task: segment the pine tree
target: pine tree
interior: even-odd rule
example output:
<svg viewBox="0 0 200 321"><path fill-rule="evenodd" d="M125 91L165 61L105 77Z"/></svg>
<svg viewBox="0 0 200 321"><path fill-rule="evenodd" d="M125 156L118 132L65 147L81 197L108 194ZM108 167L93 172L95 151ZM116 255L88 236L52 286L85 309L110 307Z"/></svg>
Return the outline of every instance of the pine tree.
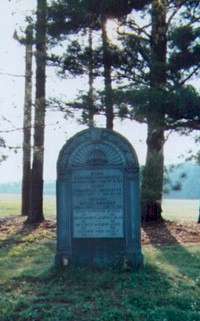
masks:
<svg viewBox="0 0 200 321"><path fill-rule="evenodd" d="M62 10L57 7L51 27L52 36L59 35L60 37L73 34L76 29L76 34L91 25L91 17L98 22L91 27L100 31L108 18L118 17L123 18L122 22L128 21L128 30L132 32L127 36L121 35L121 40L124 45L123 49L113 50L105 40L104 58L98 62L98 67L107 64L107 75L104 68L103 80L109 85L102 93L104 100L108 92L107 100L111 116L109 122L111 127L114 114L113 106L119 106L119 117L127 116L142 122L146 122L148 127L147 150L147 160L143 175L143 184L142 188L144 216L145 220L151 219L156 220L161 219L161 210L164 164L163 148L165 140L164 133L171 128L175 129L194 123L194 118L198 120L198 94L186 83L198 69L199 59L199 50L196 41L199 31L194 22L198 18L193 14L199 10L199 5L193 1L168 1L164 0L142 1L102 1L99 6L96 1L72 1L60 1L59 5L64 3ZM136 10L140 10L149 4L143 12L143 16L151 15L150 22L142 25L138 22ZM117 81L121 83L121 90L113 90L111 70L118 71ZM191 35L188 40L188 23L192 29ZM81 103L76 103L77 108L83 106L84 98ZM66 69L70 70L70 65L65 65ZM180 34L186 34L181 40ZM107 36L104 32L104 41ZM192 106L193 113L189 112ZM131 13L132 19L127 14ZM99 23L103 19L104 24ZM181 97L187 97L184 101ZM192 100L189 104L189 96ZM99 108L95 109L99 112Z"/></svg>
<svg viewBox="0 0 200 321"><path fill-rule="evenodd" d="M105 15L102 15L101 20L102 43L103 55L103 59L104 77L104 81L105 99L104 97L106 112L105 110L106 116L106 128L111 129L112 131L113 127L114 114L113 105L113 100L112 79L112 61L110 52L109 43L106 27L106 24L107 20Z"/></svg>
<svg viewBox="0 0 200 321"><path fill-rule="evenodd" d="M45 88L46 86L46 18L47 4L46 0L37 0L37 10L36 33L36 86L35 107L34 130L33 160L32 170L31 191L31 209L28 218L27 223L38 223L44 220L43 209L43 175L44 153L44 134L45 126L46 92Z"/></svg>
<svg viewBox="0 0 200 321"><path fill-rule="evenodd" d="M186 8L185 2L172 1L168 2L163 0L161 1L152 1L151 11L151 34L149 38L150 23L139 26L133 17L129 25L130 33L126 37L125 62L120 71L120 77L129 81L128 85L124 86L121 94L117 92L116 99L121 99L123 106L119 113L123 115L125 102L129 107L129 112L128 116L142 122L146 122L148 127L147 148L147 155L146 164L143 173L142 195L143 199L143 220L161 220L161 207L163 183L164 163L163 147L165 142L164 132L170 129L179 130L177 129L192 126L197 129L199 117L199 94L187 82L199 69L199 47L198 43L199 31L194 22L198 18L194 16L194 10L190 10ZM193 3L197 13L199 5ZM190 1L190 9L192 4Z"/></svg>
<svg viewBox="0 0 200 321"><path fill-rule="evenodd" d="M99 98L104 105L99 108L99 102L95 108L97 113L101 112L105 112L106 120L106 127L111 129L113 128L114 112L113 94L112 66L113 62L112 49L109 42L107 34L106 25L108 19L116 17L122 17L130 12L132 8L141 9L146 4L150 2L150 1L130 1L100 1L102 2L83 0L85 1L64 1L62 0L58 2L53 1L49 13L51 22L49 28L49 32L52 37L59 40L68 39L73 34L80 37L80 31L87 30L87 28L92 29L101 33L102 44L99 49L100 58L93 54L93 59L95 74L97 70L96 66L98 65L99 70L103 68L103 74L99 71L97 72L97 76L102 76L102 82L104 83L104 87ZM84 55L75 54L81 64L81 58L85 68L86 60L89 65L90 55L87 55L87 49ZM73 72L73 65L71 70L70 55L70 47L66 48L69 65L65 64L65 71ZM67 104L72 106L79 105L79 109L87 102L85 94L84 96L80 97L80 104L75 103ZM89 94L90 88L87 95L89 103L90 101ZM84 110L82 115L86 116L86 112ZM71 60L75 60L73 55ZM95 64L95 58L97 58L97 62ZM80 74L83 72L81 67ZM75 65L78 65L77 60Z"/></svg>
<svg viewBox="0 0 200 321"><path fill-rule="evenodd" d="M165 140L164 135L165 112L161 106L157 106L156 110L154 104L154 99L150 99L149 104L149 111L147 114L147 124L148 128L147 139L147 154L145 167L143 173L142 189L143 213L145 220L157 220L161 219L161 207L163 186L164 170L164 154L163 149ZM150 78L150 87L152 92L161 91L166 88L166 75L167 43L166 32L167 28L166 23L167 4L166 0L152 0L151 19L152 19L151 40L151 55Z"/></svg>
<svg viewBox="0 0 200 321"><path fill-rule="evenodd" d="M24 110L23 133L23 163L22 186L22 215L28 215L30 208L30 200L31 178L31 138L32 116L32 63L33 49L32 51L33 43L33 27L30 23L26 29L26 35L25 44L26 48L25 63L25 89Z"/></svg>

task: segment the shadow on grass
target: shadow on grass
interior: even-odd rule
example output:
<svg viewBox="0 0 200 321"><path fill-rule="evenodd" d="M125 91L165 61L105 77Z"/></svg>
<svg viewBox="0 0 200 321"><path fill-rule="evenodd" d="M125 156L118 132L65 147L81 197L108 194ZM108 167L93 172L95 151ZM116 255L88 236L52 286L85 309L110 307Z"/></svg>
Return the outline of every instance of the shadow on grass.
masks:
<svg viewBox="0 0 200 321"><path fill-rule="evenodd" d="M0 240L0 249L5 249L9 251L13 247L19 244L27 242L26 241L24 238L28 236L34 232L38 228L40 224L34 224L30 225L23 223L23 226L19 225L19 228L15 229L15 226L13 233L9 233L9 236L3 240Z"/></svg>
<svg viewBox="0 0 200 321"><path fill-rule="evenodd" d="M187 280L181 278L181 284L177 283L176 274L169 274L158 264L146 264L144 269L134 273L114 270L100 270L77 268L69 268L65 270L57 270L51 266L55 251L51 243L33 242L22 246L19 259L15 262L16 257L8 257L10 261L9 267L13 272L6 285L3 285L0 301L0 316L1 321L13 320L18 321L98 321L181 321L200 321L199 304L200 291L193 288L187 288ZM159 246L154 235L150 235L153 246L157 248L161 254L157 261L165 260L184 274L195 280L198 265L198 274L200 260L189 252L175 239L168 229L167 224L163 223L163 230L171 241L172 246ZM7 249L11 249L16 244L15 240L19 238L19 243L24 243L23 238L33 232L37 227L28 228L24 226L11 235L8 240L3 241L3 256L7 257ZM29 252L31 260L26 257ZM21 268L16 272L18 264Z"/></svg>
<svg viewBox="0 0 200 321"><path fill-rule="evenodd" d="M56 270L52 265L52 259L54 255L54 250L51 243L43 243L34 242L24 245L20 253L20 260L16 262L15 268L14 263L15 258L10 257L11 263L10 267L14 272L10 278L7 286L2 287L2 298L0 298L0 308L1 321L15 320L16 321L64 321L142 321L172 321L200 321L200 314L192 306L196 300L194 290L186 290L177 285L176 275L174 276L170 275L157 264L146 264L144 269L133 273L129 272L113 270L101 270L77 268L68 268L65 270ZM173 254L170 254L169 247L165 249L158 247L161 252L163 257L173 262ZM185 252L180 251L180 255L177 255L177 265L181 266ZM26 253L30 253L32 260L30 261L26 258ZM17 274L15 272L18 264L20 267ZM7 254L5 250L4 254L5 258ZM197 294L199 298L200 293ZM2 313L1 306L3 306Z"/></svg>
<svg viewBox="0 0 200 321"><path fill-rule="evenodd" d="M194 280L199 276L200 257L188 251L186 247L182 244L172 235L167 223L164 221L161 223L156 224L154 223L150 226L161 229L162 233L166 234L167 244L160 244L159 240L157 235L149 231L148 225L144 225L143 228L149 238L151 245L159 250L165 260L170 264L176 267L178 271L186 275Z"/></svg>
<svg viewBox="0 0 200 321"><path fill-rule="evenodd" d="M51 267L47 270L42 271L37 277L33 275L26 276L22 275L14 280L20 284L24 284L28 287L27 294L23 292L23 296L18 298L9 317L14 317L15 321L59 321L63 320L76 321L161 321L178 321L182 320L187 321L200 321L200 314L191 308L192 297L187 297L183 291L178 294L174 285L174 280L168 277L160 268L150 264L147 264L144 269L133 273L113 270L100 270L77 268L69 268L66 270L57 270ZM31 288L31 296L29 293Z"/></svg>
<svg viewBox="0 0 200 321"><path fill-rule="evenodd" d="M145 270L134 273L122 272L110 270L97 270L74 268L69 268L66 270L56 270L52 267L47 271L42 272L38 277L30 276L25 278L19 276L16 280L21 283L25 281L32 289L32 294L29 302L23 303L20 300L16 305L13 311L16 321L36 320L51 321L59 321L63 320L78 321L104 321L141 320L140 318L145 315L145 311L152 310L155 305L160 305L165 303L166 299L163 295L158 295L159 289L157 285L160 283L166 296L171 286L169 282L164 278L164 274L148 264ZM148 298L151 297L151 302Z"/></svg>

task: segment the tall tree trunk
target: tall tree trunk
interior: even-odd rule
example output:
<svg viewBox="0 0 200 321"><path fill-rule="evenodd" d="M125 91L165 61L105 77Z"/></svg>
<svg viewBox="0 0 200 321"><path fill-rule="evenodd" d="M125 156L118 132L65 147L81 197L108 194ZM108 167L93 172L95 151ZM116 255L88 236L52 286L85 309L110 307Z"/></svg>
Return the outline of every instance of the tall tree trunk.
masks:
<svg viewBox="0 0 200 321"><path fill-rule="evenodd" d="M113 99L112 94L113 96L112 87L112 75L111 77L112 69L112 58L110 53L109 42L106 29L106 24L107 18L103 14L101 24L102 22L102 35L103 55L104 75L105 104L106 112L106 128L111 129L113 129L114 112L113 109Z"/></svg>
<svg viewBox="0 0 200 321"><path fill-rule="evenodd" d="M94 116L95 112L94 99L94 78L93 71L94 67L93 56L93 43L92 32L92 28L89 28L89 34L88 38L89 46L89 84L89 92L88 94L89 98L88 115L88 119L89 127L93 127L94 125Z"/></svg>
<svg viewBox="0 0 200 321"><path fill-rule="evenodd" d="M147 116L148 129L147 146L147 155L146 162L143 174L142 195L143 220L148 221L157 221L162 219L161 213L162 209L161 205L162 201L164 166L164 155L163 151L164 143L164 125L165 115L161 105L158 101L155 107L155 96L161 93L166 84L166 57L167 47L166 30L167 32L166 23L166 0L153 0L152 5L152 21L151 44L151 66L150 77L151 95L149 113Z"/></svg>
<svg viewBox="0 0 200 321"><path fill-rule="evenodd" d="M33 42L33 28L30 24L26 30L26 43L25 66L25 89L24 108L23 131L23 161L22 184L22 203L21 214L24 216L28 215L30 208L30 200L31 178L31 137L32 115L32 58L33 54L32 50Z"/></svg>
<svg viewBox="0 0 200 321"><path fill-rule="evenodd" d="M45 120L45 111L46 103L45 99L46 83L46 9L47 5L46 0L37 0L37 11L36 34L36 89L35 108L34 131L33 163L32 168L31 200L31 210L28 219L27 223L38 223L44 220L43 209L43 173L44 151L44 142Z"/></svg>

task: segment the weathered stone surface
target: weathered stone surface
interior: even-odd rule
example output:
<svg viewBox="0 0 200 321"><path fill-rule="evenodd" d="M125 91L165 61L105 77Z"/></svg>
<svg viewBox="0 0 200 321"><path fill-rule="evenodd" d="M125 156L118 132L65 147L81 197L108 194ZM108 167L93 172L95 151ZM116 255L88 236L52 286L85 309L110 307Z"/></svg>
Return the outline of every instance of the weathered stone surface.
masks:
<svg viewBox="0 0 200 321"><path fill-rule="evenodd" d="M139 267L142 263L140 232L140 206L139 183L139 168L136 154L129 142L123 137L117 133L109 130L98 128L92 128L81 132L70 139L64 146L60 153L57 166L57 215L58 223L56 264L61 265L67 265L64 263L79 265L94 265L99 266L120 265L127 264L134 267Z"/></svg>
<svg viewBox="0 0 200 321"><path fill-rule="evenodd" d="M72 196L73 218L73 238L108 238L123 237L123 176L119 169L93 169L91 170L76 170L72 175Z"/></svg>

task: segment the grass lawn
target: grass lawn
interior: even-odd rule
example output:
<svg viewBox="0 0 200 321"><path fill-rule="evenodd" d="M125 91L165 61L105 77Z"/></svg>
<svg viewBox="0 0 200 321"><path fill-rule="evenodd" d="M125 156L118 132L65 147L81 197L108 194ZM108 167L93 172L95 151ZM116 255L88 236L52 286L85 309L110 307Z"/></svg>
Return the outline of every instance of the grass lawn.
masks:
<svg viewBox="0 0 200 321"><path fill-rule="evenodd" d="M163 204L163 217L168 220L177 221L193 221L197 222L199 209L199 200L182 200L164 199ZM20 214L21 202L20 195L14 194L0 194L0 217ZM54 196L49 196L45 195L44 198L44 209L45 217L51 217L51 218L55 217L56 211L56 201Z"/></svg>
<svg viewBox="0 0 200 321"><path fill-rule="evenodd" d="M2 226L0 236L0 321L139 321L200 321L200 244L187 245L177 242L173 245L166 245L160 246L156 244L144 245L143 250L145 261L144 269L136 272L109 270L94 270L75 268L69 268L57 272L54 267L55 243L55 230L50 229L16 230L12 224L7 230ZM0 202L0 216L19 214L15 211L19 206L19 200L7 198ZM46 199L46 213L52 216L55 211L55 203L53 199ZM187 220L191 219L184 207L182 213ZM175 217L175 212L170 211L170 206L168 202L169 216Z"/></svg>
<svg viewBox="0 0 200 321"><path fill-rule="evenodd" d="M1 194L0 192L0 217L21 215L20 214L21 206L21 195L15 194ZM44 206L45 216L50 217L55 217L56 215L56 202L55 197L51 196L44 196Z"/></svg>
<svg viewBox="0 0 200 321"><path fill-rule="evenodd" d="M68 269L64 271L56 271L53 266L55 249L53 241L45 239L41 236L35 240L31 235L1 240L0 263L0 321L7 321L86 321L196 321L200 320L200 276L199 272L200 260L200 246L177 246L153 247L149 245L144 247L145 263L144 269L138 272L114 271L110 270L104 271L77 269Z"/></svg>

